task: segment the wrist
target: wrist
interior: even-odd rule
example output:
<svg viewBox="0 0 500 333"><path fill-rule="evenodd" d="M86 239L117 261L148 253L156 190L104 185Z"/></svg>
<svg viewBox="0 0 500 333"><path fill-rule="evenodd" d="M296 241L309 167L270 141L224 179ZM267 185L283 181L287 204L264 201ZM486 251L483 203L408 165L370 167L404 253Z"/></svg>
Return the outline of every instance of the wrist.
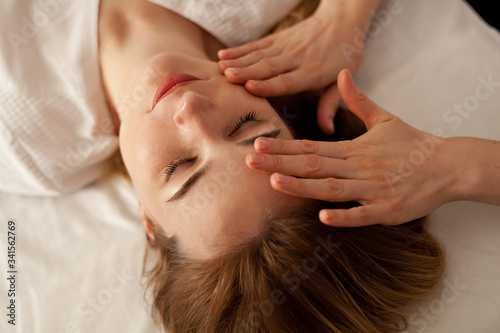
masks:
<svg viewBox="0 0 500 333"><path fill-rule="evenodd" d="M330 30L338 34L340 30L343 37L343 42L355 47L363 52L369 27L376 11L381 1L377 0L322 0L313 15L327 31Z"/></svg>
<svg viewBox="0 0 500 333"><path fill-rule="evenodd" d="M475 138L461 137L446 139L451 153L449 158L453 169L454 181L451 187L450 199L453 201L463 200L480 202L492 204L500 204L500 142Z"/></svg>
<svg viewBox="0 0 500 333"><path fill-rule="evenodd" d="M443 176L448 176L449 180L446 186L445 197L447 202L466 200L470 195L475 183L478 181L474 179L474 164L467 156L466 152L469 148L469 144L462 137L453 137L444 140L441 144L442 148L438 152L442 158L442 162L445 166Z"/></svg>
<svg viewBox="0 0 500 333"><path fill-rule="evenodd" d="M338 17L343 19L348 18L348 21L352 23L352 28L359 27L362 31L371 22L374 13L382 1L380 0L321 0L314 14L315 16L331 21L332 17Z"/></svg>

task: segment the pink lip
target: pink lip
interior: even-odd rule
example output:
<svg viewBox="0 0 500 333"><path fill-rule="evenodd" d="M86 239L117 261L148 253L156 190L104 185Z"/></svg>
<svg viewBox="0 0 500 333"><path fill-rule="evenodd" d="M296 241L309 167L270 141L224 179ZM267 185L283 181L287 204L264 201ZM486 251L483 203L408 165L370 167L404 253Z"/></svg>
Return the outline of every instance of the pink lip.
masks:
<svg viewBox="0 0 500 333"><path fill-rule="evenodd" d="M167 78L166 80L161 83L153 99L152 105L151 109L153 109L158 102L170 94L174 92L176 88L187 85L195 81L199 80L201 79L188 74L177 74Z"/></svg>

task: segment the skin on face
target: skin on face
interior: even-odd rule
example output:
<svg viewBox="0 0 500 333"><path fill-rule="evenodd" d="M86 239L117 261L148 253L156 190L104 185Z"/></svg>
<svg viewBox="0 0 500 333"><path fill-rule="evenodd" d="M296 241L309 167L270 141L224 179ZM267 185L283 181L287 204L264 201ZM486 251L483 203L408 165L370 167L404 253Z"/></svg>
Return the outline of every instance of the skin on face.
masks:
<svg viewBox="0 0 500 333"><path fill-rule="evenodd" d="M120 145L123 158L139 198L142 219L147 229L153 221L160 226L168 237L176 236L182 251L194 257L210 257L257 234L262 228L262 218L265 212L296 205L305 201L274 190L269 181L270 174L249 169L245 164L245 156L254 150L253 139L262 135L287 139L294 139L289 130L266 99L251 95L241 86L229 83L219 71L215 62L175 53L165 52L152 57L141 68L130 84L123 83L114 96L114 103L120 114ZM185 73L202 79L176 89L173 93L163 98L151 111L151 104L157 88L168 76ZM192 175L202 173L183 195L175 195ZM166 171L171 163L184 159L168 178ZM237 123L242 117L247 120L234 132Z"/></svg>

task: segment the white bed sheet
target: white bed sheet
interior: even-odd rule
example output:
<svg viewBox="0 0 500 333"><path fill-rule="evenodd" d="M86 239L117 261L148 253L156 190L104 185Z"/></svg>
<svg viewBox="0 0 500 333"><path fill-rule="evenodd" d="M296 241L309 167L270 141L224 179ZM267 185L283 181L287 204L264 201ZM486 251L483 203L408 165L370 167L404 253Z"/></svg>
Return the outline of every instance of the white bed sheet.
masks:
<svg viewBox="0 0 500 333"><path fill-rule="evenodd" d="M0 284L0 332L56 333L69 332L156 332L142 299L141 273L145 242L144 234L138 218L136 198L132 190L115 178L111 184L94 184L73 194L58 198L37 198L0 193L0 265L2 277L7 271L7 222L11 219L16 221L16 326L7 324L8 285L5 277ZM355 78L359 86L379 104L418 128L430 132L440 132L447 136L467 135L500 140L500 85L500 53L500 34L490 28L461 0L395 0L383 2L379 13L390 13L375 20L384 27L373 31L364 63ZM466 202L456 202L444 206L429 216L429 229L441 242L446 252L447 266L442 290L415 307L408 332L448 333L500 333L500 207ZM494 82L479 92L490 91L488 98L477 98L477 108L473 108L478 86L485 80ZM469 102L470 115L454 113L446 110Z"/></svg>
<svg viewBox="0 0 500 333"><path fill-rule="evenodd" d="M468 136L500 140L500 33L487 26L467 4L459 0L412 0L406 1L385 1L380 11L392 8L389 3L400 3L396 14L381 16L374 21L387 26L376 32L367 48L367 56L355 79L361 89L378 104L419 129L445 137ZM455 202L443 206L429 216L429 230L442 242L446 255L446 270L442 287L439 292L418 305L410 319L411 328L407 332L446 333L500 333L500 207L470 202ZM462 112L453 112L461 108Z"/></svg>

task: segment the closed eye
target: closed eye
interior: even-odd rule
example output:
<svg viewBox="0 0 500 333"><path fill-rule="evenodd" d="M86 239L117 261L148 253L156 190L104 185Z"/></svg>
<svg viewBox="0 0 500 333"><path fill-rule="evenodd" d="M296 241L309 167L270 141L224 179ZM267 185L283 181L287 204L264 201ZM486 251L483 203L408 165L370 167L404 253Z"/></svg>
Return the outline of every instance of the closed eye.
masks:
<svg viewBox="0 0 500 333"><path fill-rule="evenodd" d="M253 145L256 139L257 139L260 137L264 137L275 138L279 136L281 134L282 130L281 128L275 130L257 135L241 141L237 144L240 145Z"/></svg>
<svg viewBox="0 0 500 333"><path fill-rule="evenodd" d="M254 111L251 111L241 116L236 122L233 128L228 135L229 137L233 136L244 123L252 121L257 121L258 119L258 113Z"/></svg>
<svg viewBox="0 0 500 333"><path fill-rule="evenodd" d="M228 136L231 137L241 126L247 122L254 121L258 121L258 113L254 111L251 111L239 117ZM178 158L167 166L167 168L163 171L166 176L166 183L178 167L187 162L192 162L197 158ZM253 141L255 141L257 137L254 138Z"/></svg>
<svg viewBox="0 0 500 333"><path fill-rule="evenodd" d="M166 179L167 183L168 181L177 168L183 164L188 162L192 162L196 160L196 158L181 158L174 161L168 165L164 172L166 175Z"/></svg>
<svg viewBox="0 0 500 333"><path fill-rule="evenodd" d="M258 121L258 113L254 111L251 111L239 117L235 124L228 136L230 137L236 133L242 125L248 122L253 121ZM179 158L174 161L168 165L164 172L166 176L166 182L168 182L172 175L176 170L180 166L185 163L196 161L196 157L192 157L190 158ZM265 137L276 138L282 131L282 129L278 129L271 131L257 135L239 142L238 145L253 145L256 139L260 137Z"/></svg>
<svg viewBox="0 0 500 333"><path fill-rule="evenodd" d="M237 121L233 129L228 136L230 137L234 135L245 123L252 121L258 121L258 114L254 110L248 113L241 116ZM282 131L282 129L277 129L272 131L271 131L257 135L239 142L238 145L248 145L253 144L256 139L260 137L265 137L276 138Z"/></svg>
<svg viewBox="0 0 500 333"><path fill-rule="evenodd" d="M256 139L260 137L264 137L275 138L277 137L281 134L282 130L281 128L272 131L260 134L244 140L238 142L238 145L253 145ZM183 164L183 163L192 162L196 160L196 158L187 158L185 159L178 159L171 163L165 170L165 174L167 175L167 180L165 181L168 181L177 168Z"/></svg>

